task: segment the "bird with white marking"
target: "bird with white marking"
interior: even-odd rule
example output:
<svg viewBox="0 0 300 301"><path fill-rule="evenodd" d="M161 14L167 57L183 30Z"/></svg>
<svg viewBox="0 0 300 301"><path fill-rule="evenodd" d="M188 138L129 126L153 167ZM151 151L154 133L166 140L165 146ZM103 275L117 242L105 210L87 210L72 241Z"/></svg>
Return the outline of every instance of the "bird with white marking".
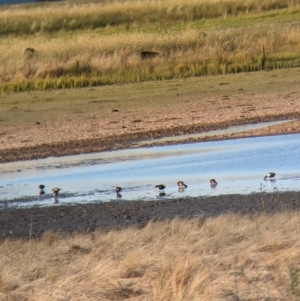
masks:
<svg viewBox="0 0 300 301"><path fill-rule="evenodd" d="M210 182L211 187L214 188L218 185L218 183L215 179L211 179Z"/></svg>
<svg viewBox="0 0 300 301"><path fill-rule="evenodd" d="M264 180L275 180L275 175L277 174L273 172L269 172L264 178Z"/></svg>
<svg viewBox="0 0 300 301"><path fill-rule="evenodd" d="M187 188L187 185L182 181L178 181L177 185L181 188Z"/></svg>
<svg viewBox="0 0 300 301"><path fill-rule="evenodd" d="M52 191L53 196L56 197L61 189L59 188L53 188Z"/></svg>

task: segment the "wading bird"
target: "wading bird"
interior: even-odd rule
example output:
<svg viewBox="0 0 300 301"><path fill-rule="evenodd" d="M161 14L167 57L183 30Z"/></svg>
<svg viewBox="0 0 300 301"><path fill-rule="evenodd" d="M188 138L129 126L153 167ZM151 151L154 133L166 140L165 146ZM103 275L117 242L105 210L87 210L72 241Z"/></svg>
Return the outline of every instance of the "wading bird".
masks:
<svg viewBox="0 0 300 301"><path fill-rule="evenodd" d="M158 184L160 185L157 185L154 187L159 189L159 191L162 191L163 192L166 187L162 184Z"/></svg>
<svg viewBox="0 0 300 301"><path fill-rule="evenodd" d="M59 188L53 188L52 191L53 196L56 197L61 189Z"/></svg>
<svg viewBox="0 0 300 301"><path fill-rule="evenodd" d="M121 198L122 196L120 193L120 191L123 189L121 187L117 187L115 188L116 194L116 198Z"/></svg>
<svg viewBox="0 0 300 301"><path fill-rule="evenodd" d="M45 186L46 185L40 184L39 187L39 191L40 189L39 194L41 195L45 194L44 190Z"/></svg>
<svg viewBox="0 0 300 301"><path fill-rule="evenodd" d="M277 174L273 172L269 172L264 178L264 180L275 180L275 175Z"/></svg>
<svg viewBox="0 0 300 301"><path fill-rule="evenodd" d="M187 188L187 185L182 181L178 181L177 185L181 188Z"/></svg>
<svg viewBox="0 0 300 301"><path fill-rule="evenodd" d="M183 192L186 187L187 189L187 185L182 181L178 181L177 184L179 186L178 190L179 192Z"/></svg>
<svg viewBox="0 0 300 301"><path fill-rule="evenodd" d="M210 182L211 187L216 187L218 183L217 183L215 179L211 179Z"/></svg>

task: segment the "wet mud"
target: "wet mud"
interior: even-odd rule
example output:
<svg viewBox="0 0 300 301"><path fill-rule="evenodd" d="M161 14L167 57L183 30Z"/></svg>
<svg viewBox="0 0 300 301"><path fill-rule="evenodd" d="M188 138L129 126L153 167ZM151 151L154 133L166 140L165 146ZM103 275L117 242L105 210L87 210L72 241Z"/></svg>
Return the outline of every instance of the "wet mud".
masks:
<svg viewBox="0 0 300 301"><path fill-rule="evenodd" d="M281 193L277 192L271 193L260 192L247 195L225 195L209 197L181 198L170 200L165 200L161 198L155 201L114 201L103 203L83 204L72 206L56 206L41 208L11 209L5 209L0 211L0 236L4 237L39 237L46 231L56 231L69 233L78 232L92 232L98 229L105 231L113 229L118 229L130 226L143 227L150 221L162 221L175 218L186 219L197 217L206 218L228 213L235 213L245 215L256 215L262 213L270 214L282 211L294 211L300 209L300 192L287 192Z"/></svg>

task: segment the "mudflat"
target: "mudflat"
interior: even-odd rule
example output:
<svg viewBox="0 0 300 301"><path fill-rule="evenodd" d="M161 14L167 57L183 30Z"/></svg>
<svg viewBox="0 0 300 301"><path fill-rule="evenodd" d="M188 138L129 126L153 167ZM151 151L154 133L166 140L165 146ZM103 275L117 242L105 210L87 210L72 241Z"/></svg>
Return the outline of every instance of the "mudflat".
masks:
<svg viewBox="0 0 300 301"><path fill-rule="evenodd" d="M300 210L300 192L268 193L261 192L247 195L224 195L208 197L204 196L184 198L180 198L172 200L142 201L116 201L86 204L71 206L56 206L40 208L12 209L0 210L0 236L5 237L39 237L46 231L71 232L92 232L96 229L101 229L107 231L114 229L119 229L130 226L143 227L150 221L160 221L169 220L175 218L188 219L196 217L201 217L206 218L228 213L232 213L244 215L256 215L262 213L272 213Z"/></svg>

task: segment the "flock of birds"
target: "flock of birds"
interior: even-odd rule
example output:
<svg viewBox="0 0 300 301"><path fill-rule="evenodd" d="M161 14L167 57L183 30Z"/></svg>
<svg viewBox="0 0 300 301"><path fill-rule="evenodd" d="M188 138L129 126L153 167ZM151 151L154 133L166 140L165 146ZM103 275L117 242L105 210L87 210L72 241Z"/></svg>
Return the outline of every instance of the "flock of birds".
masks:
<svg viewBox="0 0 300 301"><path fill-rule="evenodd" d="M161 184L157 185L154 187L159 189L159 196L163 196L165 195L164 190L166 187L165 185ZM178 181L177 184L179 188L179 192L183 192L185 188L189 187L182 181ZM218 183L215 179L211 179L210 181L210 185L213 189L214 188L216 187ZM119 188L121 187L116 187Z"/></svg>
<svg viewBox="0 0 300 301"><path fill-rule="evenodd" d="M159 184L154 187L159 189L159 196L163 196L165 195L164 190L166 187L166 186L162 184ZM185 188L189 187L182 181L178 181L177 184L179 188L179 192L183 192ZM269 172L264 178L264 180L275 180L275 175L277 174L273 172ZM56 204L58 194L61 189L59 188L53 188L52 191L52 193L54 197L54 201ZM117 198L121 198L122 197L120 193L122 189L122 188L117 186L115 189ZM210 179L210 185L213 189L214 188L218 185L218 182L214 179ZM39 186L40 193L39 194L41 195L45 194L44 188L45 190L45 185L41 184Z"/></svg>

